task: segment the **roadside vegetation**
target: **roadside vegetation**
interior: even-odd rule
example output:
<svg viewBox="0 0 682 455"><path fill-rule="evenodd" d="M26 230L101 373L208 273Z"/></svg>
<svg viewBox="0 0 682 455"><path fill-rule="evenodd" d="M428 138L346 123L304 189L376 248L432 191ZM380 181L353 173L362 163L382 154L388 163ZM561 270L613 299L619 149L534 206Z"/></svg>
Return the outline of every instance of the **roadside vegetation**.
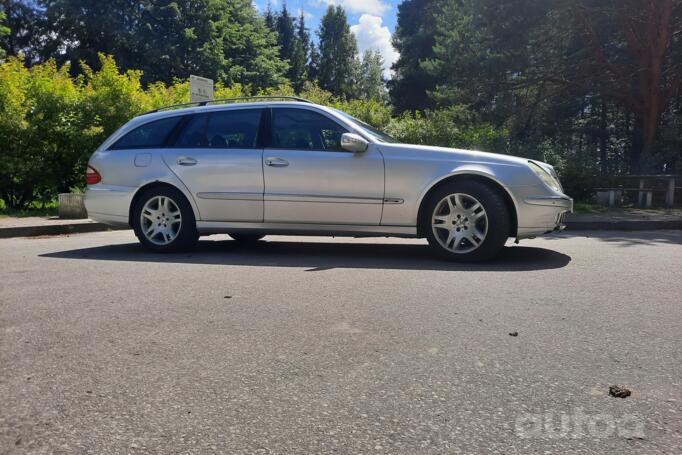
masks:
<svg viewBox="0 0 682 455"><path fill-rule="evenodd" d="M189 74L196 74L216 80L216 99L260 94L295 95L342 109L405 142L482 150L540 159L555 165L570 196L586 202L605 176L632 173L682 173L682 3L675 0L629 0L616 4L609 0L546 1L526 0L404 0L398 7L398 24L392 40L401 57L392 66L390 81L380 52L371 49L361 55L343 7L330 5L317 30L307 28L304 11L290 12L284 3L276 12L269 5L261 15L250 0L175 0L127 2L96 2L81 0L1 0L0 5L0 157L0 211L25 209L51 203L58 193L83 189L83 173L88 157L104 139L132 117L156 107L189 101Z"/></svg>

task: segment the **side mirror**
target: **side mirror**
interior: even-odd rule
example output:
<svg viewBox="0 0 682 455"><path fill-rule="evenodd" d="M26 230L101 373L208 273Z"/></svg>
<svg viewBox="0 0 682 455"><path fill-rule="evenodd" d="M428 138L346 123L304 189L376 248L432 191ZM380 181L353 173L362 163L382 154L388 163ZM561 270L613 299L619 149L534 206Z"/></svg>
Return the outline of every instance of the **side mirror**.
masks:
<svg viewBox="0 0 682 455"><path fill-rule="evenodd" d="M353 133L343 133L341 137L341 149L355 153L361 153L366 151L369 145L368 141L363 138L357 134Z"/></svg>

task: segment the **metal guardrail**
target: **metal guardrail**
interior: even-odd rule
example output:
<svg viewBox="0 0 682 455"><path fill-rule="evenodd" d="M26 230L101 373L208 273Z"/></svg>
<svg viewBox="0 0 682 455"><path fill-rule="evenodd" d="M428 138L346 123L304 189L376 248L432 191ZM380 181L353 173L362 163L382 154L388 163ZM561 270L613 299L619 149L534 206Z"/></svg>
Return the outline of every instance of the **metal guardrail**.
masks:
<svg viewBox="0 0 682 455"><path fill-rule="evenodd" d="M143 115L149 114L171 109L184 107L197 106L205 106L209 104L234 102L250 100L289 100L308 103L313 103L311 100L293 96L276 96L249 96L243 97L225 98L213 100L178 104L165 106L146 112Z"/></svg>

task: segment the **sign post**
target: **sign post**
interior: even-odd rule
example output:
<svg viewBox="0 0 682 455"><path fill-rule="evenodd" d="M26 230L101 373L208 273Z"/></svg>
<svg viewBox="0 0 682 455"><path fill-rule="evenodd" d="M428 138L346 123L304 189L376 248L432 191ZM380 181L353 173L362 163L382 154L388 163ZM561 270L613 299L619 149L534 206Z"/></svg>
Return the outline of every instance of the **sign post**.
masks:
<svg viewBox="0 0 682 455"><path fill-rule="evenodd" d="M194 75L190 75L190 87L191 103L211 101L214 99L214 85L213 80Z"/></svg>

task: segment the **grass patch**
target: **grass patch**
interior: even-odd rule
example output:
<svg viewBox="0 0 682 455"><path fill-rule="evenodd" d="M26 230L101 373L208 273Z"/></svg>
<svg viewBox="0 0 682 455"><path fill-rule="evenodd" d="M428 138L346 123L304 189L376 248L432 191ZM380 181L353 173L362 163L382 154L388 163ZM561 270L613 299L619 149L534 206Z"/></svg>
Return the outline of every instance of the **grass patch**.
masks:
<svg viewBox="0 0 682 455"><path fill-rule="evenodd" d="M15 217L43 217L56 216L58 211L58 204L56 200L44 204L40 203L32 203L29 207L22 209L12 209L5 206L4 202L0 200L0 218Z"/></svg>
<svg viewBox="0 0 682 455"><path fill-rule="evenodd" d="M603 212L609 209L604 206L598 204L587 202L580 202L576 201L574 204L574 212L579 213L586 213Z"/></svg>

